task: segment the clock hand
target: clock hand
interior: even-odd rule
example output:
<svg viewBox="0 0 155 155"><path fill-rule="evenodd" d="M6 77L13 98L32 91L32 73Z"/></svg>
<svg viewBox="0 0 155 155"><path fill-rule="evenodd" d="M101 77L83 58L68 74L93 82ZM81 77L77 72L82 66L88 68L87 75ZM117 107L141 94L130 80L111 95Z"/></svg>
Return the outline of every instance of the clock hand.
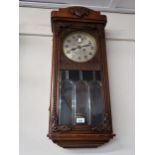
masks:
<svg viewBox="0 0 155 155"><path fill-rule="evenodd" d="M92 44L88 44L84 45L80 46L80 45L75 48L76 49L81 49L82 47L86 47L91 45Z"/></svg>
<svg viewBox="0 0 155 155"><path fill-rule="evenodd" d="M92 44L87 44L79 47L82 47L80 48L90 46Z"/></svg>
<svg viewBox="0 0 155 155"><path fill-rule="evenodd" d="M78 49L78 47L74 47L76 48L72 48L68 51L72 51Z"/></svg>
<svg viewBox="0 0 155 155"><path fill-rule="evenodd" d="M78 46L74 48L71 48L70 51L71 51L82 48L82 47L86 47L92 45L90 43L82 46Z"/></svg>

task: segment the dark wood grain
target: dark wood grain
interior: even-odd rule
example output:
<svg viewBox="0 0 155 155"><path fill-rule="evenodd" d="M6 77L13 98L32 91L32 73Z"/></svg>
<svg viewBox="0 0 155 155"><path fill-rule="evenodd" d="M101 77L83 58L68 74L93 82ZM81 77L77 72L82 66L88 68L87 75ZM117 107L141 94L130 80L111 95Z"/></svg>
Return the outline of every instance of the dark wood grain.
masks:
<svg viewBox="0 0 155 155"><path fill-rule="evenodd" d="M51 88L49 114L49 131L47 136L55 143L63 147L68 148L73 147L71 148L86 147L97 147L109 141L114 136L112 128L112 123L110 103L109 83L108 78L108 74L106 52L105 37L104 28L106 24L106 15L100 15L100 12L91 10L87 8L81 7L70 7L68 8L63 8L58 10L51 13L52 28L53 34L53 52L51 78ZM58 115L59 83L60 69L74 70L94 70L101 71L102 75L102 79L101 81L103 86L102 88L102 92L104 100L104 113L106 114L105 119L102 126L97 126L75 125L77 126L58 125ZM70 33L75 31L81 31L89 33L94 36L97 41L97 52L94 58L87 62L83 63L77 63L67 59L63 53L62 46L63 39Z"/></svg>

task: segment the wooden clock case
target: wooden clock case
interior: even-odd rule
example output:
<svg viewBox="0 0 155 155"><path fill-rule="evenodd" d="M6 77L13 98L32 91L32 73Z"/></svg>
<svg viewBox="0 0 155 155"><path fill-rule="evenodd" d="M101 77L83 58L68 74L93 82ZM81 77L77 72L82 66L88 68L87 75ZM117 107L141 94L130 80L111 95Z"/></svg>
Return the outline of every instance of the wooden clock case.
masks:
<svg viewBox="0 0 155 155"><path fill-rule="evenodd" d="M81 7L69 7L67 8L62 8L57 11L53 11L51 14L52 25L53 39L53 47L52 68L51 91L51 95L49 111L49 132L47 136L55 143L62 147L67 148L97 147L109 141L114 136L112 128L112 123L111 114L108 76L107 67L106 51L105 40L105 35L104 28L106 24L106 15L100 15L100 12L91 10L87 8ZM104 120L103 125L98 126L84 125L76 125L72 126L66 125L58 125L58 107L59 101L58 103L59 93L59 85L60 71L61 69L74 70L88 70L101 71L101 79L103 87L104 107ZM83 63L77 63L67 59L63 53L62 47L62 43L65 36L70 33L76 31L82 31L87 32L95 37L97 41L97 52L94 58L87 62Z"/></svg>

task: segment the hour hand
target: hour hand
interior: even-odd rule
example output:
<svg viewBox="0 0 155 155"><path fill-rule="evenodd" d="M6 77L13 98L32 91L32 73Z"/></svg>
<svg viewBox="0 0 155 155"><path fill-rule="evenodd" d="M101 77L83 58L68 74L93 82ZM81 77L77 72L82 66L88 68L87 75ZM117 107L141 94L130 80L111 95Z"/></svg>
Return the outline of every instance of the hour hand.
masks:
<svg viewBox="0 0 155 155"><path fill-rule="evenodd" d="M72 48L68 51L72 51L77 49L79 47L74 47L76 48Z"/></svg>

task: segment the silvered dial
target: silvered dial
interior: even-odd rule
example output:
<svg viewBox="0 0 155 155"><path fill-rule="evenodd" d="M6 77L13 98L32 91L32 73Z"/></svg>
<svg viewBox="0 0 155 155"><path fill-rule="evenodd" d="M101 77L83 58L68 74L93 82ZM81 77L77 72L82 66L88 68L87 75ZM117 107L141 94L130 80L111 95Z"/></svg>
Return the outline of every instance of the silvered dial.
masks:
<svg viewBox="0 0 155 155"><path fill-rule="evenodd" d="M86 62L92 59L95 55L97 50L97 46L96 41L94 37L88 33L84 32L73 32L75 33L70 33L70 34L66 36L63 42L63 51L66 57L73 61L78 62Z"/></svg>

